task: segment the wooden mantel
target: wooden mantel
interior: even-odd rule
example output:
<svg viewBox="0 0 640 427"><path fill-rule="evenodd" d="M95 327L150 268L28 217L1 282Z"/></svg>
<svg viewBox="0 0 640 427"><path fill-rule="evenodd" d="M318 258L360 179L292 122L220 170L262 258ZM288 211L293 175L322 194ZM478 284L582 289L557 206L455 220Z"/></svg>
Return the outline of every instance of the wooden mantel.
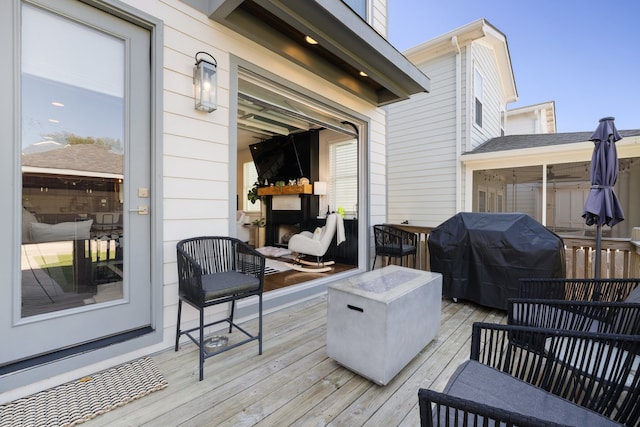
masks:
<svg viewBox="0 0 640 427"><path fill-rule="evenodd" d="M258 195L261 196L286 195L309 194L313 194L313 186L310 184L305 184L301 185L296 185L274 186L264 187L258 188Z"/></svg>

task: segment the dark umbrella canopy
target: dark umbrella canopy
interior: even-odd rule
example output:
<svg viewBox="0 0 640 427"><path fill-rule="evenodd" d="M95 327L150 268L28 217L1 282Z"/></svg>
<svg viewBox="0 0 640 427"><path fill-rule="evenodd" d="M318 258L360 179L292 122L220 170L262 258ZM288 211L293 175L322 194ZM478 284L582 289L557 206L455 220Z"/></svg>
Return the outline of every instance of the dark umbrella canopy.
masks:
<svg viewBox="0 0 640 427"><path fill-rule="evenodd" d="M600 278L601 240L602 234L601 227L606 224L612 226L625 219L618 199L614 191L614 186L618 177L618 157L615 143L622 138L616 129L614 123L614 118L609 117L601 119L595 132L591 136L590 140L594 142L594 148L590 170L591 188L585 204L583 216L587 225L597 225L594 270L594 275L596 279Z"/></svg>
<svg viewBox="0 0 640 427"><path fill-rule="evenodd" d="M624 219L624 215L618 199L613 189L618 177L618 157L615 142L622 139L616 128L612 116L600 120L598 127L589 140L594 141L594 149L590 169L591 189L585 204L583 216L587 225L605 225L613 226Z"/></svg>

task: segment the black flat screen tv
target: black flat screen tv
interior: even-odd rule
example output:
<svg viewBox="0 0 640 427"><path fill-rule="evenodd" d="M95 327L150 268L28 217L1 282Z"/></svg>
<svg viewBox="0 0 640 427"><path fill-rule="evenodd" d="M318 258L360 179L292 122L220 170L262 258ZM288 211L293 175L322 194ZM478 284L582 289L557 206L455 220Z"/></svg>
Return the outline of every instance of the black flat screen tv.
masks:
<svg viewBox="0 0 640 427"><path fill-rule="evenodd" d="M257 171L259 183L264 186L266 180L269 184L273 184L277 181L284 181L287 185L289 180L304 177L309 177L309 171L302 166L308 164L309 152L309 145L308 138L288 136L274 138L258 143L250 145L250 151Z"/></svg>

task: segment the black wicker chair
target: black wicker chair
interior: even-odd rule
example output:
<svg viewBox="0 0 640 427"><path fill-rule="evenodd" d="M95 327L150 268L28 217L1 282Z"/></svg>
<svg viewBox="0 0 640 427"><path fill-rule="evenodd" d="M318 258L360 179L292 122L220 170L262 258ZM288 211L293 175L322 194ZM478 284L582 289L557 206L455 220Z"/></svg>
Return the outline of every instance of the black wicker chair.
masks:
<svg viewBox="0 0 640 427"><path fill-rule="evenodd" d="M416 263L417 243L417 235L415 234L390 225L374 225L375 253L372 269L373 271L378 256L387 257L387 266L392 258L400 258L400 265L403 265L403 260L405 256L413 255L413 266L415 267Z"/></svg>
<svg viewBox="0 0 640 427"><path fill-rule="evenodd" d="M419 391L422 426L465 426L494 425L491 420L507 425L527 426L532 425L619 425L637 426L640 421L640 377L638 370L640 359L640 336L590 333L564 330L536 328L508 325L477 323L473 325L471 359L459 366L442 393ZM520 345L524 342L545 342L544 351Z"/></svg>
<svg viewBox="0 0 640 427"><path fill-rule="evenodd" d="M180 337L186 334L199 348L199 378L202 382L204 361L208 358L252 341L258 340L258 352L262 355L262 296L264 283L265 257L240 240L229 237L217 237L207 236L187 239L177 242L177 258L179 289L175 350L178 351ZM253 335L233 322L236 300L257 295L259 304L258 323L258 333ZM229 334L234 326L248 338L232 344L207 351L203 329L224 322L229 323ZM199 310L199 326L181 331L181 314L183 301ZM231 303L228 317L205 324L204 319L204 309L212 305ZM194 337L193 331L199 331L199 335Z"/></svg>
<svg viewBox="0 0 640 427"><path fill-rule="evenodd" d="M627 425L638 425L640 421L640 335L605 334L577 331L477 323L473 327L471 353L471 359L509 374L544 390L599 413L617 422ZM522 342L544 342L544 352L537 346L531 347L521 346Z"/></svg>
<svg viewBox="0 0 640 427"><path fill-rule="evenodd" d="M640 279L572 279L550 278L539 279L535 278L524 278L519 280L519 298L547 299L556 299L580 301L625 301L640 284ZM639 288L636 292L640 292Z"/></svg>

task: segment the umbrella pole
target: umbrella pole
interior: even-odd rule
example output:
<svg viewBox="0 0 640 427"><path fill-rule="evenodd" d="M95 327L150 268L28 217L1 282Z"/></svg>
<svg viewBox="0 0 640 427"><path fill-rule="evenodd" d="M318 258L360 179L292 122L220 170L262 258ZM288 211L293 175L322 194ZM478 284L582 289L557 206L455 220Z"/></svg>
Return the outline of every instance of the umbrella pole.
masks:
<svg viewBox="0 0 640 427"><path fill-rule="evenodd" d="M601 225L597 223L596 234L595 260L594 273L594 277L597 279L601 278L600 277L600 268L601 246Z"/></svg>

